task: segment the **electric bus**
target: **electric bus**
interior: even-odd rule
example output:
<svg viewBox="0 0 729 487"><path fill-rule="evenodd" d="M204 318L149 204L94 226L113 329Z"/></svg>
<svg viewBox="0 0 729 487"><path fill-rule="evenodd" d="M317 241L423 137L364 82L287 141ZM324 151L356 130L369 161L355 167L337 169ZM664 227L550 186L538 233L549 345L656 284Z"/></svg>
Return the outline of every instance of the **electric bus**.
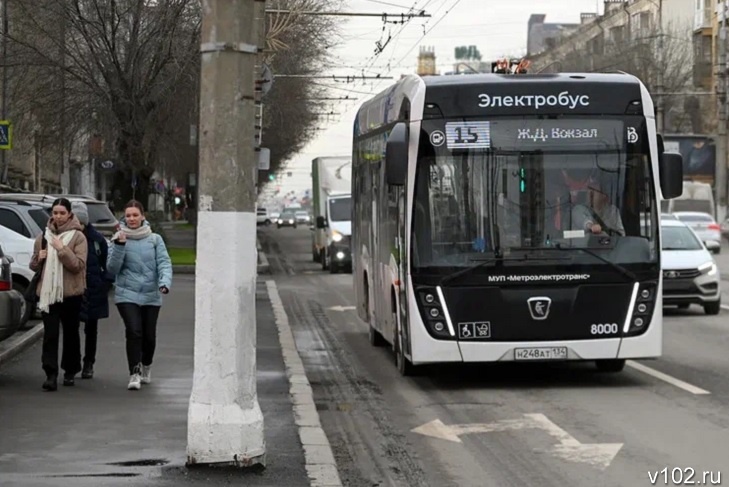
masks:
<svg viewBox="0 0 729 487"><path fill-rule="evenodd" d="M626 73L488 74L464 76L407 76L360 107L354 123L352 183L353 276L358 316L369 325L369 341L374 345L391 344L400 374L412 374L420 364L522 361L594 361L600 371L621 371L627 359L655 358L662 354L662 288L660 232L660 200L680 196L682 189L682 162L680 154L664 151L662 139L656 130L653 102L645 86L635 77Z"/></svg>

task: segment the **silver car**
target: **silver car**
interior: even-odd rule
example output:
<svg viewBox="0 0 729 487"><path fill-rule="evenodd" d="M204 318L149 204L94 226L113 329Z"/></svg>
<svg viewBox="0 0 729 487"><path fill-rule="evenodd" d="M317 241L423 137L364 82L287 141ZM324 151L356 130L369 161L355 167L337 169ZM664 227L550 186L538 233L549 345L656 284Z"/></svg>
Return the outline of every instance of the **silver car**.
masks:
<svg viewBox="0 0 729 487"><path fill-rule="evenodd" d="M721 308L721 302L720 277L717 266L711 255L692 229L679 221L671 220L662 220L661 225L662 247L663 305L676 305L680 308L687 308L692 304L697 304L703 307L707 315L715 315L719 313Z"/></svg>
<svg viewBox="0 0 729 487"><path fill-rule="evenodd" d="M699 212L674 212L673 215L677 217L679 221L684 223L693 230L710 251L717 254L721 251L721 227L710 214Z"/></svg>

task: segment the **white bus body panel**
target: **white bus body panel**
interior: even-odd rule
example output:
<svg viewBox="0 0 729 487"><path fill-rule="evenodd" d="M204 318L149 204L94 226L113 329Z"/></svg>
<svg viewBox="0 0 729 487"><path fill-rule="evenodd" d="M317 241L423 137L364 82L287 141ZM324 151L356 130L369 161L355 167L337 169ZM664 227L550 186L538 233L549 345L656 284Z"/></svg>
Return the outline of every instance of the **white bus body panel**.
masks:
<svg viewBox="0 0 729 487"><path fill-rule="evenodd" d="M457 341L437 340L430 336L426 330L415 298L415 293L410 279L408 279L408 318L410 334L411 350L411 355L410 359L413 364L453 362L462 362L463 358Z"/></svg>
<svg viewBox="0 0 729 487"><path fill-rule="evenodd" d="M656 358L662 355L663 336L662 309L662 274L657 287L656 302L654 307L649 329L641 335L633 337L627 337L623 339L619 354L619 358Z"/></svg>

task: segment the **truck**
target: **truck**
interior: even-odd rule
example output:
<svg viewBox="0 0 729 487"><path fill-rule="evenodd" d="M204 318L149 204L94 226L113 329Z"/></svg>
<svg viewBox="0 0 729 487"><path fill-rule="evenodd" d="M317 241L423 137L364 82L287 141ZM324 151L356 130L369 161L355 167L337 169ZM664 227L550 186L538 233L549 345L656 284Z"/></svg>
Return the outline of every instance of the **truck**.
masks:
<svg viewBox="0 0 729 487"><path fill-rule="evenodd" d="M690 211L707 213L715 218L717 217L715 203L713 195L712 186L704 182L689 181L683 180L683 191L681 195L674 199L661 201L663 213L672 213L682 211Z"/></svg>
<svg viewBox="0 0 729 487"><path fill-rule="evenodd" d="M331 274L345 269L351 272L352 265L351 236L351 156L326 156L313 159L312 164L312 204L313 224L311 228L312 232L312 255L313 261L321 264L323 270L329 270Z"/></svg>

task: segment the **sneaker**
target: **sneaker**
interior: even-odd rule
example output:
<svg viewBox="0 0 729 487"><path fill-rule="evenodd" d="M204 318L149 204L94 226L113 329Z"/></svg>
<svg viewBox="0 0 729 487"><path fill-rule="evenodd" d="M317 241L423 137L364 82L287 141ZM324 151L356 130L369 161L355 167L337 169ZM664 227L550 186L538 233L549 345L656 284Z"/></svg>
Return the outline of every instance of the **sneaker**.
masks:
<svg viewBox="0 0 729 487"><path fill-rule="evenodd" d="M93 365L91 364L84 364L81 377L83 378L81 379L89 379L93 378L94 372Z"/></svg>
<svg viewBox="0 0 729 487"><path fill-rule="evenodd" d="M141 387L141 375L136 373L135 373L130 376L130 380L128 384L128 390L139 390Z"/></svg>
<svg viewBox="0 0 729 487"><path fill-rule="evenodd" d="M151 382L151 365L149 366L144 366L143 364L142 368L141 379L141 383L144 384L150 384Z"/></svg>

